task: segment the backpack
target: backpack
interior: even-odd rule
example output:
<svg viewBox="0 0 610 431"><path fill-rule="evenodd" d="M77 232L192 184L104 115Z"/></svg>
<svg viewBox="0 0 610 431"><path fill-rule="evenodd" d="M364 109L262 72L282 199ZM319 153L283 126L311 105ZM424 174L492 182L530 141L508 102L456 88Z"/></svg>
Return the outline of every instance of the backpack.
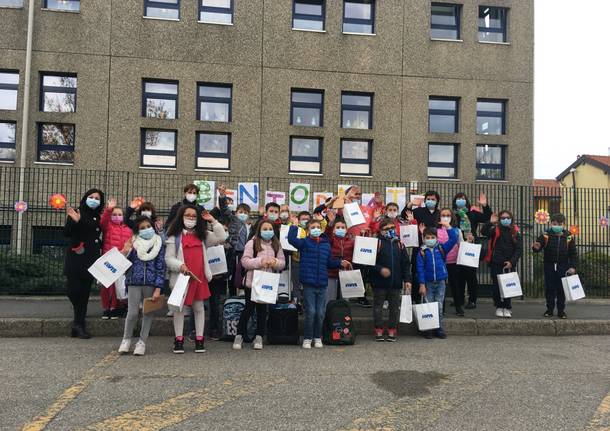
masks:
<svg viewBox="0 0 610 431"><path fill-rule="evenodd" d="M349 302L343 299L338 299L342 296L339 284L337 287L337 299L327 302L325 317L323 323L323 343L329 345L351 345L355 344L356 335L351 314L351 308Z"/></svg>
<svg viewBox="0 0 610 431"><path fill-rule="evenodd" d="M480 256L483 261L490 263L492 258L493 251L495 247L495 243L500 236L500 231L498 227L494 227L494 232L493 236L486 241L486 245L485 249L482 249ZM511 232L511 237L515 246L517 245L517 236L519 233L519 229L517 225L515 225Z"/></svg>
<svg viewBox="0 0 610 431"><path fill-rule="evenodd" d="M222 315L222 331L221 340L233 342L235 337L237 334L238 325L242 312L245 308L245 296L237 296L235 297L226 298L223 308ZM254 312L247 326L247 330L243 337L246 342L253 340L255 336L256 328L256 312Z"/></svg>
<svg viewBox="0 0 610 431"><path fill-rule="evenodd" d="M299 323L297 306L291 303L289 294L285 293L279 293L276 304L270 305L268 310L267 331L267 340L269 344L288 344L292 345L299 344Z"/></svg>

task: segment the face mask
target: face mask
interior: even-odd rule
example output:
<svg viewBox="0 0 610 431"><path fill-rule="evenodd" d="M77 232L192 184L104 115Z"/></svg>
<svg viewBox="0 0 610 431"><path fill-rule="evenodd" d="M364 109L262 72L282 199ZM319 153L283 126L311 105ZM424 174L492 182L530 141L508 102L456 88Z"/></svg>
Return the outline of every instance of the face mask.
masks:
<svg viewBox="0 0 610 431"><path fill-rule="evenodd" d="M261 231L261 238L266 241L267 241L271 240L274 236L274 231L272 230L268 230L266 231Z"/></svg>
<svg viewBox="0 0 610 431"><path fill-rule="evenodd" d="M339 237L340 238L344 238L346 235L346 229L342 228L337 228L334 232L335 236Z"/></svg>
<svg viewBox="0 0 610 431"><path fill-rule="evenodd" d="M450 223L451 221L451 217L450 217L444 216L446 217L441 217L441 221L444 223Z"/></svg>
<svg viewBox="0 0 610 431"><path fill-rule="evenodd" d="M393 211L389 212L387 212L387 216L392 219L395 219L397 216L397 212Z"/></svg>
<svg viewBox="0 0 610 431"><path fill-rule="evenodd" d="M91 209L97 209L100 205L100 201L97 199L91 198L87 198L86 201L86 205Z"/></svg>
<svg viewBox="0 0 610 431"><path fill-rule="evenodd" d="M511 225L512 221L513 220L509 218L507 219L501 219L500 221L501 225L505 227L509 227Z"/></svg>
<svg viewBox="0 0 610 431"><path fill-rule="evenodd" d="M188 202L193 203L196 199L197 196L195 194L189 193L190 194L186 194L185 197Z"/></svg>
<svg viewBox="0 0 610 431"><path fill-rule="evenodd" d="M427 200L426 199L425 204L428 209L434 209L436 207L437 203L435 200Z"/></svg>
<svg viewBox="0 0 610 431"><path fill-rule="evenodd" d="M284 220L284 221L288 219L289 217L289 213L287 212L283 212L281 213L280 214L280 219Z"/></svg>
<svg viewBox="0 0 610 431"><path fill-rule="evenodd" d="M239 213L238 212L237 217L240 221L245 222L248 220L249 216L248 214L244 213Z"/></svg>
<svg viewBox="0 0 610 431"><path fill-rule="evenodd" d="M559 225L550 226L553 233L558 234L563 232L563 226Z"/></svg>
<svg viewBox="0 0 610 431"><path fill-rule="evenodd" d="M147 240L151 239L154 236L155 232L153 228L152 227L148 227L150 228L143 229L139 231L139 235L142 239Z"/></svg>
<svg viewBox="0 0 610 431"><path fill-rule="evenodd" d="M320 228L314 228L310 230L310 235L315 238L320 237L320 236L322 232Z"/></svg>
<svg viewBox="0 0 610 431"><path fill-rule="evenodd" d="M437 243L437 239L425 239L424 242L427 247L431 248L435 247Z"/></svg>
<svg viewBox="0 0 610 431"><path fill-rule="evenodd" d="M299 222L300 226L305 229L307 227L308 221L309 220L303 220Z"/></svg>
<svg viewBox="0 0 610 431"><path fill-rule="evenodd" d="M185 218L183 218L183 223L185 228L189 229L193 229L196 226L197 222L196 220Z"/></svg>
<svg viewBox="0 0 610 431"><path fill-rule="evenodd" d="M460 199L456 199L455 203L458 208L462 208L466 207L466 200L462 198L458 198Z"/></svg>
<svg viewBox="0 0 610 431"><path fill-rule="evenodd" d="M116 224L118 224L122 223L123 219L123 216L117 215L112 215L111 217L111 221Z"/></svg>
<svg viewBox="0 0 610 431"><path fill-rule="evenodd" d="M275 222L278 218L278 214L274 213L270 213L267 215L267 219L270 221Z"/></svg>
<svg viewBox="0 0 610 431"><path fill-rule="evenodd" d="M391 229L385 233L385 237L391 239L395 238L396 236L396 231L393 229Z"/></svg>
<svg viewBox="0 0 610 431"><path fill-rule="evenodd" d="M230 236L228 231L225 231L224 239L225 241L229 239L229 235Z"/></svg>
<svg viewBox="0 0 610 431"><path fill-rule="evenodd" d="M152 211L141 211L140 215L146 217L150 219L152 218Z"/></svg>

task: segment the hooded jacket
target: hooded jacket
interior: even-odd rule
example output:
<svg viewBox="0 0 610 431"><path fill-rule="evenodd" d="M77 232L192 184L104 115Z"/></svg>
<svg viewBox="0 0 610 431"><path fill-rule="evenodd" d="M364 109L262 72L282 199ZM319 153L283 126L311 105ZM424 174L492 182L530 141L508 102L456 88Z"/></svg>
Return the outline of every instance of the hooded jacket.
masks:
<svg viewBox="0 0 610 431"><path fill-rule="evenodd" d="M294 247L298 249L300 253L299 276L301 283L308 286L321 287L326 288L328 284L328 269L333 268L339 268L341 261L332 257L330 244L324 234L315 239L308 236L303 239L298 238L298 228L295 226L291 226L287 238L289 243Z"/></svg>
<svg viewBox="0 0 610 431"><path fill-rule="evenodd" d="M101 217L101 226L103 237L102 253L105 253L114 247L115 247L120 251L123 247L125 243L133 234L132 229L122 221L119 225L111 221L111 217L113 209L106 208Z"/></svg>
<svg viewBox="0 0 610 431"><path fill-rule="evenodd" d="M447 280L448 276L445 260L447 255L456 244L458 240L458 231L455 227L447 231L449 238L444 244L437 243L433 248L423 245L417 255L416 262L417 274L419 283L433 282Z"/></svg>
<svg viewBox="0 0 610 431"><path fill-rule="evenodd" d="M564 229L560 235L554 234L549 228L545 233L540 235L536 241L541 244L541 249L532 251L537 252L544 251L544 264L556 264L570 268L575 268L578 263L578 253L574 239L567 230Z"/></svg>
<svg viewBox="0 0 610 431"><path fill-rule="evenodd" d="M398 238L391 239L384 237L380 237L375 267L374 265L371 276L371 283L374 288L383 288L402 289L403 283L411 281L411 266L409 257L406 249L400 242ZM382 268L386 268L390 270L390 276L386 278L381 275Z"/></svg>

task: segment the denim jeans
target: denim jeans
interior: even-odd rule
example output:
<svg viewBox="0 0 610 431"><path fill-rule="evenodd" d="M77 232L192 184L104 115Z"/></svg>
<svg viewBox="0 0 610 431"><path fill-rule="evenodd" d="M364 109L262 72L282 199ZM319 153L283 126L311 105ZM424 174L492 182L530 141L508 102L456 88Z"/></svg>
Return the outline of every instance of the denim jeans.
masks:
<svg viewBox="0 0 610 431"><path fill-rule="evenodd" d="M445 280L438 280L440 281L426 282L426 298L427 302L438 302L439 306L439 322L441 330L443 327L443 303L445 295Z"/></svg>
<svg viewBox="0 0 610 431"><path fill-rule="evenodd" d="M317 287L309 285L303 285L304 309L305 316L304 325L304 339L322 338L322 327L325 314L326 296L326 286L322 287Z"/></svg>

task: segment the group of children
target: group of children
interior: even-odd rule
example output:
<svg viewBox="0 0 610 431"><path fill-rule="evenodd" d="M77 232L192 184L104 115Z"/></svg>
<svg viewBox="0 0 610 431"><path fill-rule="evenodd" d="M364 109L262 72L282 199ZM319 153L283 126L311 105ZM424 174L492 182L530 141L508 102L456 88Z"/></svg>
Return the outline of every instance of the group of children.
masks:
<svg viewBox="0 0 610 431"><path fill-rule="evenodd" d="M262 216L251 224L251 208L244 204L237 205L235 212L223 186L219 188L219 206L208 212L196 204L199 189L193 183L184 187L184 199L173 206L165 223L158 218L153 204L135 198L124 212L111 198L101 218L104 252L116 247L133 263L126 275L128 307L120 353L128 353L143 298L158 301L165 286L173 287L180 273L190 276L185 303L193 314L195 352L204 352L205 300L210 302L209 334L213 338L219 338L219 304L229 285L229 295L235 295L240 288L245 291L245 304L232 348L238 350L242 348L250 317L256 311L256 334L252 344L254 349L261 350L266 332L267 306L250 300L255 270L278 272L292 265L292 298L304 311L303 349L322 348L322 328L327 302L341 297L338 271L359 268L372 289L373 301L374 336L377 341L396 341L402 295L411 294L414 302L439 302L440 328L422 333L425 338L446 338L442 320L446 288L450 285L456 315L464 317L465 309L477 308L477 268L456 264L460 243L477 241L481 236L489 238L481 259L489 264L496 317L512 318L511 299L501 297L497 274L515 270L522 255L522 236L511 212L505 209L495 215L482 192L474 206L464 193L458 193L447 207L441 207L439 193L432 191L426 192L422 206L409 202L402 210L394 203L383 204L378 196L370 205L361 205L361 190L356 186L349 187L344 197L345 203L358 203L366 223L349 227L334 197L312 211L291 214L288 207L272 203L266 204ZM546 317L553 316L555 307L560 318L566 318L561 278L575 272L577 256L574 238L564 229L565 219L561 214L551 216L551 227L532 244L533 252L543 251L547 305ZM375 266L352 265L355 236L373 236L379 239ZM224 245L228 266L227 274L212 276L206 257L207 247ZM409 251L400 240L400 228L407 224L418 225L420 246ZM173 313L175 336L173 353L184 353L184 311ZM111 317L119 306L113 289L101 288L104 317ZM151 315L145 314L134 354L143 356L152 320ZM287 240L298 251L290 253L283 250L279 238L281 225L290 225ZM388 307L388 322L383 322L383 309ZM464 300L467 285L468 303Z"/></svg>

